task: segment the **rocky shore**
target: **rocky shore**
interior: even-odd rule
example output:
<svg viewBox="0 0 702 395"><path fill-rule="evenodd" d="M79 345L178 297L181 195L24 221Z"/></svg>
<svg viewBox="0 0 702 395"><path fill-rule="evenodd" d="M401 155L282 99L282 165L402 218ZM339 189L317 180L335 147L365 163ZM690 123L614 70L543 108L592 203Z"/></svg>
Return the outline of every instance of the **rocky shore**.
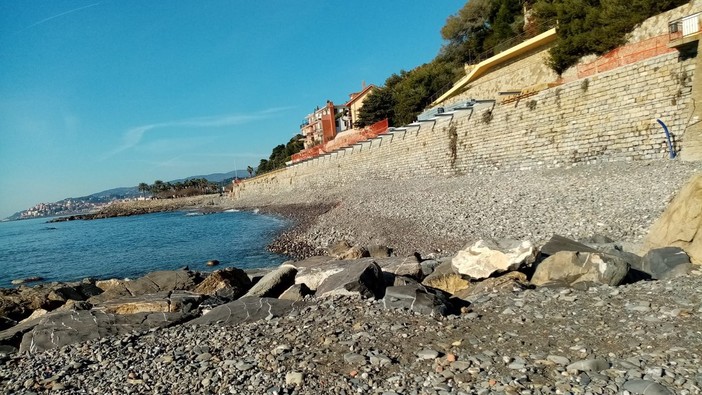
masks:
<svg viewBox="0 0 702 395"><path fill-rule="evenodd" d="M697 229L702 228L702 177L680 189L698 167L678 162L590 165L580 168L486 175L476 174L444 179L366 181L362 184L273 197L246 197L212 207L254 209L291 218L297 223L271 246L296 258L267 272L248 272L228 267L209 274L183 270L151 273L134 281L117 280L26 286L0 291L0 391L4 393L329 394L697 394L702 393L702 266ZM651 235L642 239L656 219Z"/></svg>
<svg viewBox="0 0 702 395"><path fill-rule="evenodd" d="M556 278L557 270L548 269L549 283L538 283L539 271L558 257L572 253L558 248L589 250L602 244L588 246L557 237L538 251L532 245L484 250L475 256L505 257L519 270L469 275L458 274L466 268L460 256L439 260L388 256L389 249L378 247L364 249L339 242L326 256L288 263L262 276L228 268L206 277L188 270L152 273L136 281L86 282L74 285L77 299L94 294L81 302L70 298L53 310L0 333L3 343L20 340L19 352L9 352L7 344L0 362L0 386L5 394L55 393L264 394L488 394L551 394L555 393L630 394L696 394L702 392L702 338L698 319L702 311L702 270L687 263L671 265L663 272L648 270L660 280L636 281L624 277L635 268L626 261L609 254L580 252L604 259L595 266L582 266L579 275ZM647 270L654 266L631 261L638 269ZM609 267L624 267L623 273Z"/></svg>

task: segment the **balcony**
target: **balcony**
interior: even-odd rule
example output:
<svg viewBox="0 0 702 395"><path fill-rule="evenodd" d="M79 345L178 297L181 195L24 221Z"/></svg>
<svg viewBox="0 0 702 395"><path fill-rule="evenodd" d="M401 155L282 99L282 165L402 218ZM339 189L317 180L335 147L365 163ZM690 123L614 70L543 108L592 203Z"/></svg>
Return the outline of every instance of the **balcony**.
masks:
<svg viewBox="0 0 702 395"><path fill-rule="evenodd" d="M669 41L668 46L671 48L678 48L699 40L702 24L700 20L702 16L702 13L697 13L669 22Z"/></svg>

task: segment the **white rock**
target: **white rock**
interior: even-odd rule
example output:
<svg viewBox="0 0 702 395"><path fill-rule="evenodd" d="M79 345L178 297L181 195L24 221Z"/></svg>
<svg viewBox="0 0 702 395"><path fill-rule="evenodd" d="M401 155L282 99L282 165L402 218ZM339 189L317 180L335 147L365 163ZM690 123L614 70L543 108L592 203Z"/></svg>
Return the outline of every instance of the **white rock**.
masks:
<svg viewBox="0 0 702 395"><path fill-rule="evenodd" d="M452 259L452 266L457 273L468 276L474 279L482 279L490 277L493 274L517 269L523 265L531 263L535 261L536 253L536 249L530 241L502 240L498 241L490 240L480 240L474 244L469 246L458 252L456 256Z"/></svg>
<svg viewBox="0 0 702 395"><path fill-rule="evenodd" d="M289 386L294 385L298 385L296 386L302 385L304 376L303 377L303 373L299 372L288 372L285 377L286 385Z"/></svg>

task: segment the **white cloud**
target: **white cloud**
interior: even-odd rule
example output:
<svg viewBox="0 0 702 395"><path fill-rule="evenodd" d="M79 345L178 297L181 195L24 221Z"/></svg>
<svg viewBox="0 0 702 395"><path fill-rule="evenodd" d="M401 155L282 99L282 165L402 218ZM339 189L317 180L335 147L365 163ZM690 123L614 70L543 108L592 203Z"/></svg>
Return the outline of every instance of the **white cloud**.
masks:
<svg viewBox="0 0 702 395"><path fill-rule="evenodd" d="M240 114L217 116L198 117L180 120L157 123L139 126L130 129L125 132L122 138L122 144L104 156L104 160L130 149L139 144L147 133L157 129L185 127L196 128L213 128L244 124L269 118L280 112L290 109L292 107L280 107L263 110L252 114Z"/></svg>
<svg viewBox="0 0 702 395"><path fill-rule="evenodd" d="M89 8L102 4L98 2L66 11L49 17L41 20L25 27L18 31L13 34L17 34L22 32L33 27L43 24L51 20L70 14Z"/></svg>

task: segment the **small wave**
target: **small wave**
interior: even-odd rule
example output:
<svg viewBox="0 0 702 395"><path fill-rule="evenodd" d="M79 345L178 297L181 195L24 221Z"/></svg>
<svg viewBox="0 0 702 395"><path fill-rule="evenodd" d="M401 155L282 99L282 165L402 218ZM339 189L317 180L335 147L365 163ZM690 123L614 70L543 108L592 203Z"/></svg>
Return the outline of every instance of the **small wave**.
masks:
<svg viewBox="0 0 702 395"><path fill-rule="evenodd" d="M241 210L235 209L228 209L226 210L223 211L229 213L235 212L239 212Z"/></svg>
<svg viewBox="0 0 702 395"><path fill-rule="evenodd" d="M197 212L191 212L189 213L184 214L187 216L198 216L203 215L203 213Z"/></svg>
<svg viewBox="0 0 702 395"><path fill-rule="evenodd" d="M254 209L253 212L254 214L258 214L260 211L260 209L258 208Z"/></svg>

